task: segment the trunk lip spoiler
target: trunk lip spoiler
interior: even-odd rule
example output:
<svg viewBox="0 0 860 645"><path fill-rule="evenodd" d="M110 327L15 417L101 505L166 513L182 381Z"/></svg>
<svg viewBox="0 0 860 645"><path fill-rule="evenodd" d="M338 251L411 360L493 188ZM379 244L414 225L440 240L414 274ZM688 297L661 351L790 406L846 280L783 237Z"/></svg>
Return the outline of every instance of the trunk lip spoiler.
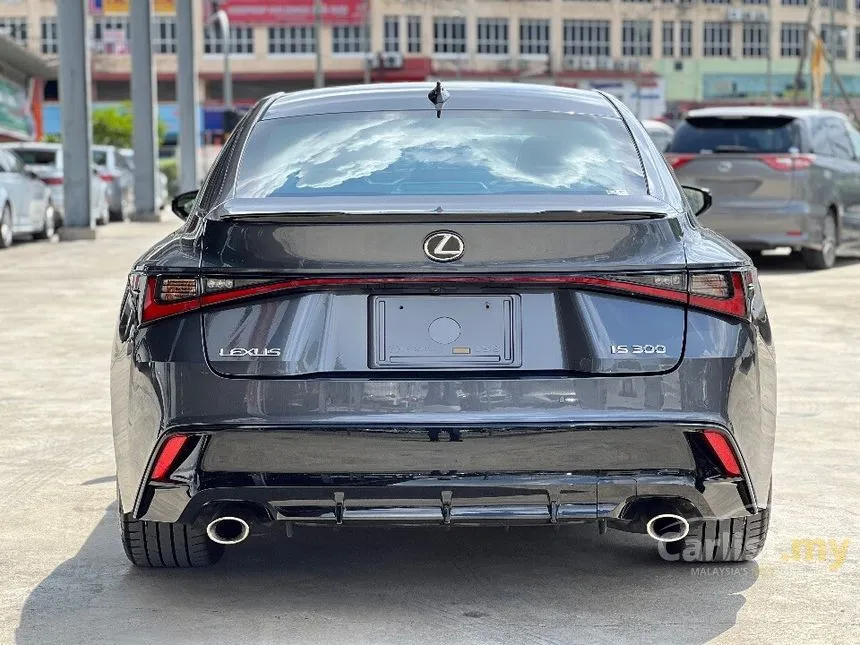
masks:
<svg viewBox="0 0 860 645"><path fill-rule="evenodd" d="M596 222L635 221L674 218L673 214L655 209L641 210L629 209L617 210L595 209L582 210L574 209L558 209L529 211L518 209L509 211L500 210L440 212L432 211L330 211L288 210L264 212L257 211L239 212L223 212L216 218L221 221L284 224L297 224L341 222L360 223L397 223L488 222L503 223L549 221L572 222Z"/></svg>

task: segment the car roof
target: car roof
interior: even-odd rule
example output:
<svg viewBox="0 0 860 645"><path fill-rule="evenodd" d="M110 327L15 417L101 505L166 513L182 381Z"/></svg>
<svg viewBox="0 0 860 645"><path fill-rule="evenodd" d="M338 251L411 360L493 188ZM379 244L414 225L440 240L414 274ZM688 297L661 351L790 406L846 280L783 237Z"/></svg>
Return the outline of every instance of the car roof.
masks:
<svg viewBox="0 0 860 645"><path fill-rule="evenodd" d="M27 149L60 150L63 146L57 143L39 142L5 142L0 144L3 148L10 148Z"/></svg>
<svg viewBox="0 0 860 645"><path fill-rule="evenodd" d="M618 111L602 93L595 91L525 83L463 82L443 82L441 87L450 94L444 109L471 110L522 110L588 114L620 118ZM410 82L343 86L276 94L272 99L261 120L289 117L362 111L395 111L436 109L427 94L436 87L434 82Z"/></svg>
<svg viewBox="0 0 860 645"><path fill-rule="evenodd" d="M102 151L106 151L115 150L116 148L115 146L109 145L103 145L99 144L101 145L92 145L91 148L93 150Z"/></svg>
<svg viewBox="0 0 860 645"><path fill-rule="evenodd" d="M692 110L686 114L684 118L745 116L756 117L790 117L803 119L815 116L837 116L841 118L845 118L843 114L835 111L804 107L754 106L724 106L722 107L711 107Z"/></svg>
<svg viewBox="0 0 860 645"><path fill-rule="evenodd" d="M644 119L642 121L643 126L649 131L660 131L668 133L673 133L674 129L669 125L663 122L654 120Z"/></svg>

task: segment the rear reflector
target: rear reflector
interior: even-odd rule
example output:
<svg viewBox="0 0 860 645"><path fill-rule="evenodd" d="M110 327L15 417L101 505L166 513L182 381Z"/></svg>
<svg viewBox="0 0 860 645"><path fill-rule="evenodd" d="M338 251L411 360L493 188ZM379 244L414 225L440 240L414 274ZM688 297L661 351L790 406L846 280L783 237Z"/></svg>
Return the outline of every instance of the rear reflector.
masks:
<svg viewBox="0 0 860 645"><path fill-rule="evenodd" d="M732 477L736 477L741 476L741 470L738 461L732 448L726 437L720 431L714 430L707 430L702 433L718 462L725 475Z"/></svg>
<svg viewBox="0 0 860 645"><path fill-rule="evenodd" d="M152 471L151 477L151 481L162 482L169 480L169 476L176 464L177 458L182 449L190 438L188 435L174 435L168 439L162 446L155 461Z"/></svg>
<svg viewBox="0 0 860 645"><path fill-rule="evenodd" d="M490 287L504 285L531 287L537 285L562 288L578 287L647 298L680 304L741 318L747 318L747 277L740 272L691 273L688 281L687 274L678 272L601 275L516 275L440 276L424 275L373 277L326 277L281 279L236 279L217 277L147 277L141 320L145 323L232 301L290 291L325 290L344 288L371 288L385 286L481 285Z"/></svg>
<svg viewBox="0 0 860 645"><path fill-rule="evenodd" d="M52 185L63 185L63 177L46 177L41 179L45 184Z"/></svg>

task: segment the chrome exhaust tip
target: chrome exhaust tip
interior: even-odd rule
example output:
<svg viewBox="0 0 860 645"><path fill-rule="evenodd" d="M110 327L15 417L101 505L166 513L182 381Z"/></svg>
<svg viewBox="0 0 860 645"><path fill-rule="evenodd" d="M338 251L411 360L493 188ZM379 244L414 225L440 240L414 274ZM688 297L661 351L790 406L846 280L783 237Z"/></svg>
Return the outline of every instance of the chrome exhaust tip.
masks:
<svg viewBox="0 0 860 645"><path fill-rule="evenodd" d="M688 535L690 527L688 521L683 517L679 515L668 513L656 515L649 520L646 525L646 530L649 536L659 542L672 542L683 539Z"/></svg>
<svg viewBox="0 0 860 645"><path fill-rule="evenodd" d="M241 518L233 516L222 516L213 520L207 525L206 532L209 539L218 544L227 545L232 545L237 544L243 541L249 536L250 528L248 522Z"/></svg>

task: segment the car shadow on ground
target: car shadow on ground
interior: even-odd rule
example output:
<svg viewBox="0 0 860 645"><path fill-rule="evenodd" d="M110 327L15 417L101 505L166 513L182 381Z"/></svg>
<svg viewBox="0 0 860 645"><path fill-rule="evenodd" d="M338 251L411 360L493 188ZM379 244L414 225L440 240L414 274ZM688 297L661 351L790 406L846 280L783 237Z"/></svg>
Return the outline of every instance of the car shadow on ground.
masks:
<svg viewBox="0 0 860 645"><path fill-rule="evenodd" d="M780 254L778 255L761 255L753 259L756 267L761 274L813 274L818 272L808 270L804 265L801 257L797 254L785 255L787 254ZM860 263L860 257L839 257L835 265L832 270L838 270L841 268L846 268Z"/></svg>
<svg viewBox="0 0 860 645"><path fill-rule="evenodd" d="M756 563L703 567L661 561L650 538L611 531L600 537L593 525L569 526L557 531L543 527L510 529L388 529L344 528L338 531L298 527L292 540L280 535L254 535L242 545L230 548L218 566L194 570L149 570L132 568L121 553L115 509L112 505L78 552L41 581L26 600L15 641L20 645L59 643L365 642L384 643L590 642L705 643L732 627L745 600L741 593L759 577Z"/></svg>

